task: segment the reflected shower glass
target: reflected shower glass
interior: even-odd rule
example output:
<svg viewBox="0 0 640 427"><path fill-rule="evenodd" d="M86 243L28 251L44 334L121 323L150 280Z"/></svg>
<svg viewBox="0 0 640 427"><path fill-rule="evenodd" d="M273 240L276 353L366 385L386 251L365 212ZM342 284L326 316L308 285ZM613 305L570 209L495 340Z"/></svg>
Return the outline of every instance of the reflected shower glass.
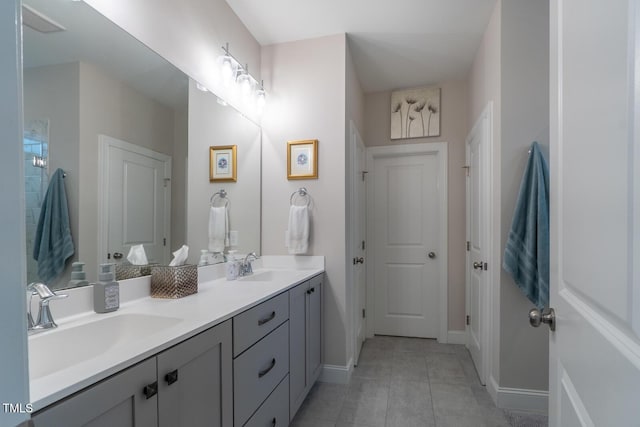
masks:
<svg viewBox="0 0 640 427"><path fill-rule="evenodd" d="M37 268L37 263L33 258L34 238L42 204L48 185L48 172L47 167L49 136L49 120L33 120L26 124L23 138L25 190L25 204L27 267L27 283L38 281Z"/></svg>

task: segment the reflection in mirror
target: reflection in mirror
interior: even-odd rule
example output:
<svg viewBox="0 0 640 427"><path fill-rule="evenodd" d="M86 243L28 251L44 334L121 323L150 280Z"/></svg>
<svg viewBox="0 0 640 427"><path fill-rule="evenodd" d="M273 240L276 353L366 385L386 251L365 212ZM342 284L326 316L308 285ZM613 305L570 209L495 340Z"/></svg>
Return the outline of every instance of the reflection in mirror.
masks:
<svg viewBox="0 0 640 427"><path fill-rule="evenodd" d="M200 251L209 248L209 226L211 207L227 206L229 217L230 240L224 247L225 252L235 250L240 254L252 252L260 253L261 153L261 128L211 93L200 90L194 81L189 82L189 118L188 199L187 240L190 245L189 263L198 263ZM212 147L236 146L236 181L232 179L210 182L210 153ZM221 203L218 197L212 197L222 190L226 191L226 203Z"/></svg>
<svg viewBox="0 0 640 427"><path fill-rule="evenodd" d="M201 249L207 249L207 211L210 196L223 187L228 192L231 230L237 231L238 243L225 249L236 249L240 252L260 250L260 128L229 107L222 107L214 95L197 90L183 73L85 3L65 0L25 0L27 6L60 26L59 31L43 32L30 27L28 18L23 30L25 159L31 166L35 155L40 159L42 168L25 167L27 236L28 281L38 280L32 254L35 229L48 178L59 167L66 172L65 184L72 237L75 245L75 253L67 262L67 268L51 286L56 289L69 287L71 262L84 261L87 281L95 282L99 262L114 262L114 254L123 254L120 262L125 258L131 245L159 243L160 251L149 250L149 261L168 263L171 253L185 243L190 247L189 263L197 263ZM167 160L161 181L150 180L143 166L131 171L133 185L127 195L115 188L122 188L122 182L113 183L107 178L117 176L104 161L107 151L104 146L115 147L138 156L133 163L139 166L153 156ZM210 145L238 145L238 182L215 185L208 182L208 153ZM161 220L155 206L161 193L170 205ZM127 211L131 218L113 214L118 209ZM144 180L156 190L143 190ZM120 242L110 236L119 234ZM129 233L113 231L124 229Z"/></svg>
<svg viewBox="0 0 640 427"><path fill-rule="evenodd" d="M146 231L145 227L161 228L163 238L167 238L167 250L153 257L155 262L168 262L169 248L185 242L184 206L187 133L187 79L184 74L84 3L58 0L28 0L28 7L60 25L59 31L41 32L25 18L23 42L24 84L25 161L32 162L35 155L42 159L41 168L25 167L28 277L29 282L39 280L32 252L40 207L47 184L47 177L60 167L66 172L65 184L71 232L76 251L68 261L66 270L50 285L58 289L69 286L71 261L84 261L88 281L95 281L98 262L112 261L111 253L128 249L122 246L110 251L109 243L102 234L112 227L112 223L101 224L101 218L107 218L97 207L101 191L117 200L118 191L113 188L99 186L99 145L101 137L125 141L135 150L145 150L173 160L176 179L161 182L171 184L162 194L173 194L175 216L168 215L163 222L157 222L154 217L134 225L134 230ZM129 195L148 201L157 195L140 185L138 195ZM145 233L138 232L128 244L149 243ZM108 257L99 258L104 251Z"/></svg>

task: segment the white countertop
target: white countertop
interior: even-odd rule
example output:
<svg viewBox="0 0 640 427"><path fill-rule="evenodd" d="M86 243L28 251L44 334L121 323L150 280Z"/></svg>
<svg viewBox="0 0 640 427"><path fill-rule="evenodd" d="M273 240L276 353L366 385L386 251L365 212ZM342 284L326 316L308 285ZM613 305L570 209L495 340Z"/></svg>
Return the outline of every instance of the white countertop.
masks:
<svg viewBox="0 0 640 427"><path fill-rule="evenodd" d="M224 278L215 278L224 270L218 265L199 270L199 293L179 299L158 299L140 295L139 289L145 289L148 296L149 277L121 282L121 305L118 311L99 315L91 310L56 318L56 308L52 303L52 311L59 326L57 329L30 336L30 341L93 321L126 314L158 315L180 319L175 324L151 334L138 337L125 345L113 346L107 351L95 357L85 359L65 369L61 369L30 380L30 396L34 411L42 408L160 352L228 319L324 271L324 257L264 257L254 266L254 276L265 270L278 270L279 279L266 282L228 281ZM83 295L75 298L86 304L88 290L76 290ZM91 346L92 342L78 342L76 346ZM74 313L68 308L59 308L59 312ZM56 352L57 348L51 348L50 352ZM96 336L94 340L100 340L100 336ZM134 299L127 301L129 295Z"/></svg>

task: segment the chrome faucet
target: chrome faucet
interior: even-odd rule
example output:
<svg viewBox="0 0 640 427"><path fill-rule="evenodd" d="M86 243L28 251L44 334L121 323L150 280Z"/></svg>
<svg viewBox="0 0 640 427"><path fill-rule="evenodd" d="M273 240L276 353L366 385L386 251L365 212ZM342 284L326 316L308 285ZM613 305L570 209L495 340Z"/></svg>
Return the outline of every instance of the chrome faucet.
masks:
<svg viewBox="0 0 640 427"><path fill-rule="evenodd" d="M28 330L31 332L35 332L58 327L51 314L49 305L50 301L66 298L68 294L57 294L47 287L44 283L32 283L27 286L27 292L30 292L29 307L27 314L28 322ZM31 299L33 295L37 295L40 297L39 306L39 310L36 323L33 319L31 307Z"/></svg>
<svg viewBox="0 0 640 427"><path fill-rule="evenodd" d="M253 260L257 260L259 258L256 254L255 252L250 252L252 253L247 254L243 261L240 264L239 272L239 276L243 277L249 275L253 274L251 260L249 260L250 256Z"/></svg>

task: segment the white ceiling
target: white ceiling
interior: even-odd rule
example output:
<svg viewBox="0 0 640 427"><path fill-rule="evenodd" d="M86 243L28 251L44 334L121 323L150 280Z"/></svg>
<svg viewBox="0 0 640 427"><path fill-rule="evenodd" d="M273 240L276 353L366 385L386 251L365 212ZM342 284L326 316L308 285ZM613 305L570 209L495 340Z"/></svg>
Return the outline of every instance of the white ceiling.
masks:
<svg viewBox="0 0 640 427"><path fill-rule="evenodd" d="M269 0L226 0L230 6L262 46L347 32L350 47L356 70L365 93L434 84L445 81L466 78L488 22L496 0Z"/></svg>

